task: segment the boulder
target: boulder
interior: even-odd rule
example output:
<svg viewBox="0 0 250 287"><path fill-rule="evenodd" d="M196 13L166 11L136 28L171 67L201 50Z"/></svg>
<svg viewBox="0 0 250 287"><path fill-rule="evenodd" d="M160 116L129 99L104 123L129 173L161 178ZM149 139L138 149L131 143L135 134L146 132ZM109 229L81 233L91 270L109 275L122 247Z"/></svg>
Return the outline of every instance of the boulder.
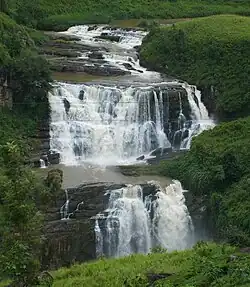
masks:
<svg viewBox="0 0 250 287"><path fill-rule="evenodd" d="M70 109L70 103L65 97L63 100L65 111L67 113L67 115Z"/></svg>
<svg viewBox="0 0 250 287"><path fill-rule="evenodd" d="M104 32L99 36L96 36L96 38L107 40L113 42L119 42L120 40L120 36L112 35L108 33Z"/></svg>
<svg viewBox="0 0 250 287"><path fill-rule="evenodd" d="M97 51L94 51L88 55L88 57L94 59L98 59L103 60L104 58L103 54L101 52Z"/></svg>
<svg viewBox="0 0 250 287"><path fill-rule="evenodd" d="M145 155L142 155L136 158L137 161L144 160L145 159Z"/></svg>
<svg viewBox="0 0 250 287"><path fill-rule="evenodd" d="M79 98L80 100L84 100L85 91L83 90L82 89L79 93L78 99Z"/></svg>
<svg viewBox="0 0 250 287"><path fill-rule="evenodd" d="M88 27L88 31L91 31L97 29L99 27L97 25L93 25Z"/></svg>
<svg viewBox="0 0 250 287"><path fill-rule="evenodd" d="M48 162L51 164L59 164L60 162L60 153L54 151L50 151L48 154Z"/></svg>

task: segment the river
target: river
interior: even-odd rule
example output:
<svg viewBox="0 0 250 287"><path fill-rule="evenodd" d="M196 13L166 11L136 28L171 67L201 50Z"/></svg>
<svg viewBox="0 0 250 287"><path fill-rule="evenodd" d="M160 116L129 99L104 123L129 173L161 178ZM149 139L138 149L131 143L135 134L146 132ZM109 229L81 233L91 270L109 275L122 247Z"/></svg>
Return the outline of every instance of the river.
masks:
<svg viewBox="0 0 250 287"><path fill-rule="evenodd" d="M138 49L147 32L141 30L113 28L106 26L75 26L60 34L78 36L83 47L89 47L74 61L80 71L83 67L89 70L101 72L110 76L105 78L77 84L61 82L55 82L53 91L49 95L51 111L50 136L50 149L60 154L60 167L64 172L64 189L84 183L101 182L123 183L127 186L108 191L109 199L105 209L95 216L96 247L97 255L122 256L134 253L149 253L152 247L161 246L170 250L186 248L190 246L193 229L192 222L185 204L184 191L180 182L156 176L127 177L112 169L111 166L133 164L147 164L147 159L155 156L154 150L166 155L179 150L188 150L193 137L214 126L214 124L201 100L201 93L197 88L177 79L171 78L146 69L139 64ZM69 210L70 200L68 196L63 208L64 220L70 218L69 214L74 214L74 210ZM154 193L145 195L142 186L147 183L154 186ZM111 76L120 75L116 80Z"/></svg>

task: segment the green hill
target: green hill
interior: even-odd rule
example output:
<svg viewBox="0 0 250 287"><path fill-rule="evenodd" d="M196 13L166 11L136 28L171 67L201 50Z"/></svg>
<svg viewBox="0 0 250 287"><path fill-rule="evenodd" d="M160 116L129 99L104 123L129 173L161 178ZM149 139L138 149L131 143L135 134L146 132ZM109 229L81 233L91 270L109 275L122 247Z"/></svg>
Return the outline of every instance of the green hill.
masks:
<svg viewBox="0 0 250 287"><path fill-rule="evenodd" d="M47 0L11 0L9 5L12 11L13 16L22 24L37 26L41 29L52 30L61 30L66 28L75 24L92 23L107 23L115 19L124 19L143 18L147 19L160 18L164 19L205 16L224 13L233 14L250 15L250 3L246 0L239 1L235 0L228 1L200 0L156 0L152 1L146 0L111 0L107 1L103 0L74 0L70 1L58 0L53 1Z"/></svg>
<svg viewBox="0 0 250 287"><path fill-rule="evenodd" d="M215 92L213 96L215 97L217 113L221 114L222 118L237 118L241 116L249 115L250 99L250 67L249 63L250 51L249 47L250 43L250 18L231 15L219 15L209 17L194 19L190 21L177 23L173 27L155 28L151 32L144 40L140 54L142 62L149 67L183 79L191 84L195 84L203 88L207 88L213 87Z"/></svg>

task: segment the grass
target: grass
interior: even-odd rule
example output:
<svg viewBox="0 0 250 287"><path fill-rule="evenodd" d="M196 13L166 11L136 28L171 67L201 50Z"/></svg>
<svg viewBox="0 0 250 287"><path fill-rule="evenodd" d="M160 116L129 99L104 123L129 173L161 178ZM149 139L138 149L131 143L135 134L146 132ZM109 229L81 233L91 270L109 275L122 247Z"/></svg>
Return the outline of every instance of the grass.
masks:
<svg viewBox="0 0 250 287"><path fill-rule="evenodd" d="M162 286L171 287L175 286L186 287L207 286L221 287L250 286L250 277L247 275L250 274L250 256L237 253L235 248L224 245L218 245L211 243L200 243L191 250L187 250L179 252L165 253L154 253L147 255L134 255L119 259L102 259L95 262L79 265L72 266L71 268L63 268L53 273L55 279L52 287L72 287L81 286L96 287L100 286L104 287L139 286L151 286L147 277L147 273L167 273L170 275L165 279L158 280L154 286ZM235 260L229 258L235 253Z"/></svg>

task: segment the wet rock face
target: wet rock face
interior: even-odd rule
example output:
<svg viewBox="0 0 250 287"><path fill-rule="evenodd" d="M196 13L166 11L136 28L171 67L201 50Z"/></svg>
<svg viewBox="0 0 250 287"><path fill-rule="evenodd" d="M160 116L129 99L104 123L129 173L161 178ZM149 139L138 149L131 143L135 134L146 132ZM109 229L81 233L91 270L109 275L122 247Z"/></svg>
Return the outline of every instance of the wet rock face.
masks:
<svg viewBox="0 0 250 287"><path fill-rule="evenodd" d="M98 51L94 51L88 55L89 58L103 60L104 58L103 54L101 54L103 53Z"/></svg>
<svg viewBox="0 0 250 287"><path fill-rule="evenodd" d="M74 72L83 73L83 72L91 75L102 76L119 76L131 74L127 71L126 71L114 66L107 63L103 63L100 61L95 63L91 63L85 60L80 60L76 58L68 59L63 58L59 58L57 59L53 59L53 61L51 61L51 66L52 70L59 72Z"/></svg>
<svg viewBox="0 0 250 287"><path fill-rule="evenodd" d="M101 35L96 37L97 38L107 40L113 42L119 42L120 40L120 36L112 35L109 34L105 32L104 31Z"/></svg>
<svg viewBox="0 0 250 287"><path fill-rule="evenodd" d="M101 183L85 184L75 188L67 189L69 202L68 209L68 214L70 219L61 220L60 208L65 204L65 195L61 193L58 194L55 205L48 208L45 218L46 222L43 232L44 232L44 237L42 264L44 269L54 269L63 266L68 266L76 262L82 262L95 259L96 255L95 233L94 229L95 225L95 220L91 218L107 208L109 198L105 193L109 190L119 189L126 186L124 184ZM144 197L155 192L155 186L147 184L142 184L143 194ZM57 170L55 170L56 177L57 179Z"/></svg>

